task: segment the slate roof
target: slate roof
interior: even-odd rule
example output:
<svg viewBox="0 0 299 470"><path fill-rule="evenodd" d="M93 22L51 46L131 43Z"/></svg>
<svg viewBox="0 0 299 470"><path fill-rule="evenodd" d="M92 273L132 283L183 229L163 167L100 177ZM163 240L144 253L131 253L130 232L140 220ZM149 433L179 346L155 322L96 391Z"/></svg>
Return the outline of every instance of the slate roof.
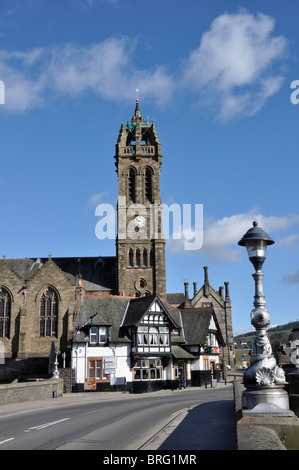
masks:
<svg viewBox="0 0 299 470"><path fill-rule="evenodd" d="M184 303L185 297L184 298L184 293L167 293L166 296L167 303L168 303L175 306L179 306Z"/></svg>
<svg viewBox="0 0 299 470"><path fill-rule="evenodd" d="M177 359L196 359L196 356L195 356L187 351L181 347L177 345L172 345L171 350L173 356Z"/></svg>
<svg viewBox="0 0 299 470"><path fill-rule="evenodd" d="M175 328L181 328L180 314L179 310L164 302L158 297L155 295L150 296L140 297L131 299L123 322L123 326L130 326L137 325L141 322L142 317L150 307L156 299L161 303L163 308L165 312L169 317Z"/></svg>
<svg viewBox="0 0 299 470"><path fill-rule="evenodd" d="M131 298L125 317L123 321L123 326L130 326L137 325L141 321L142 317L151 305L156 297L152 295L148 296L136 298Z"/></svg>
<svg viewBox="0 0 299 470"><path fill-rule="evenodd" d="M130 342L125 329L120 328L128 305L129 299L124 297L110 296L84 296L77 315L76 324L76 328L80 329L85 325L109 326L109 336L111 342ZM74 341L79 338L77 337L75 332L74 337Z"/></svg>
<svg viewBox="0 0 299 470"><path fill-rule="evenodd" d="M185 342L182 325L180 311L163 301L155 295L137 298L132 298L117 296L101 296L85 295L78 311L76 322L76 329L82 332L74 335L74 341L85 341L85 331L87 335L87 325L109 326L110 342L130 342L128 335L128 327L138 325L143 316L154 301L158 299L161 303L165 312L169 317L174 328L179 328L182 334L172 337L172 342L181 343Z"/></svg>
<svg viewBox="0 0 299 470"><path fill-rule="evenodd" d="M87 292L98 291L115 291L116 287L116 257L63 257L59 258L51 257L52 261L61 269L74 284L79 275L83 282L83 287ZM14 259L6 259L6 261L13 271L17 273L23 280L30 280L35 274L48 260L48 258L18 258Z"/></svg>
<svg viewBox="0 0 299 470"><path fill-rule="evenodd" d="M182 319L186 341L186 345L193 345L204 344L208 333L210 322L213 315L216 325L217 323L216 316L212 307L203 307L199 308L183 309L181 311ZM223 344L223 340L222 336L218 338ZM220 330L218 327L218 333Z"/></svg>

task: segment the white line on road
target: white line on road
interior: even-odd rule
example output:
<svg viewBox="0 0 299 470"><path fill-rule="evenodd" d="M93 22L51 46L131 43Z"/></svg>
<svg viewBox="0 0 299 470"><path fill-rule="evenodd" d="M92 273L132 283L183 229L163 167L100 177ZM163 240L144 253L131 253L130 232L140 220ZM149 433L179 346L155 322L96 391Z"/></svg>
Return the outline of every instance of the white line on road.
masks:
<svg viewBox="0 0 299 470"><path fill-rule="evenodd" d="M31 427L24 431L25 432L29 432L33 430L38 430L54 425L70 419L71 418L65 418L60 420L48 423L43 424L33 427Z"/></svg>
<svg viewBox="0 0 299 470"><path fill-rule="evenodd" d="M0 445L12 440L16 439L14 438L9 438L5 440L0 442Z"/></svg>

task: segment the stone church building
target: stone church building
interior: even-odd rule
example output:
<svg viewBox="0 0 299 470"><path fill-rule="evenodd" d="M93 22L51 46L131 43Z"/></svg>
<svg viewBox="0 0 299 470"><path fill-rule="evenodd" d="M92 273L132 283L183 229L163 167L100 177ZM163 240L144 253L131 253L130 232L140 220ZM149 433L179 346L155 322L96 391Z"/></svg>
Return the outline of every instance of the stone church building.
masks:
<svg viewBox="0 0 299 470"><path fill-rule="evenodd" d="M219 378L220 368L232 363L232 317L228 282L217 290L211 287L208 276L208 267L204 267L204 281L201 288L194 282L191 296L186 282L182 293L168 293L166 289L165 242L163 235L160 190L160 175L162 160L161 147L154 122L142 118L137 99L132 119L121 126L116 145L115 162L118 178L118 231L116 241L116 256L104 257L43 258L1 259L0 264L0 342L4 351L5 361L0 362L0 382L31 375L47 376L50 351L54 344L58 351L60 372L71 376L73 390L99 390L120 386L131 392L153 390L178 382L178 377L184 377L186 385L201 385L212 377Z"/></svg>

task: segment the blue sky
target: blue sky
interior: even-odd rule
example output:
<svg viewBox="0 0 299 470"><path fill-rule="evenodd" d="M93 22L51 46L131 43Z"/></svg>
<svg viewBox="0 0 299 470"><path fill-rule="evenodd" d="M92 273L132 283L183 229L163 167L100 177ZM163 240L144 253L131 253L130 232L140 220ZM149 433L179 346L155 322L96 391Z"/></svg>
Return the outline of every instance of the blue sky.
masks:
<svg viewBox="0 0 299 470"><path fill-rule="evenodd" d="M117 204L117 178L113 159L120 125L133 116L137 87L142 115L154 119L162 148L161 196L164 204L203 204L204 225L203 244L201 250L185 251L181 242L167 241L167 292L183 291L184 282L203 284L203 266L208 265L210 282L215 289L229 281L233 312L233 330L249 326L254 293L253 268L238 241L256 219L277 243L269 247L264 268L264 291L272 325L285 323L299 319L298 305L294 300L298 292L299 278L298 136L299 106L291 102L292 82L299 79L299 54L298 3L291 0L278 1L168 0L153 0L149 3L132 0L0 0L0 78L5 86L5 104L0 105L1 156L0 201L2 225L0 248L7 257L80 256L115 255L114 240L99 240L95 234L96 222L95 208L100 203Z"/></svg>

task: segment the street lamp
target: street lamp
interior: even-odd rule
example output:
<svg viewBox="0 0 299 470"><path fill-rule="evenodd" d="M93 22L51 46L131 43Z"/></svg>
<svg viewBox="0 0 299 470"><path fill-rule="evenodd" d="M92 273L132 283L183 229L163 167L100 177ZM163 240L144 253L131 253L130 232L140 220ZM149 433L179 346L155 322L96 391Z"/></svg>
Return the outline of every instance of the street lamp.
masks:
<svg viewBox="0 0 299 470"><path fill-rule="evenodd" d="M243 377L243 382L246 389L243 393L242 398L242 405L243 409L252 410L258 405L262 406L263 412L273 412L273 406L279 410L289 410L289 403L287 391L283 390L286 383L284 371L278 366L272 352L271 344L267 335L267 329L270 323L270 313L265 307L266 302L263 292L262 280L264 275L261 270L266 257L267 246L275 243L271 238L263 229L259 227L257 222L253 222L253 227L249 229L238 243L241 246L245 246L247 250L248 256L255 269L255 273L252 275L255 281L254 309L251 312L251 322L256 331L255 335L255 339L251 353L250 366L245 369Z"/></svg>

